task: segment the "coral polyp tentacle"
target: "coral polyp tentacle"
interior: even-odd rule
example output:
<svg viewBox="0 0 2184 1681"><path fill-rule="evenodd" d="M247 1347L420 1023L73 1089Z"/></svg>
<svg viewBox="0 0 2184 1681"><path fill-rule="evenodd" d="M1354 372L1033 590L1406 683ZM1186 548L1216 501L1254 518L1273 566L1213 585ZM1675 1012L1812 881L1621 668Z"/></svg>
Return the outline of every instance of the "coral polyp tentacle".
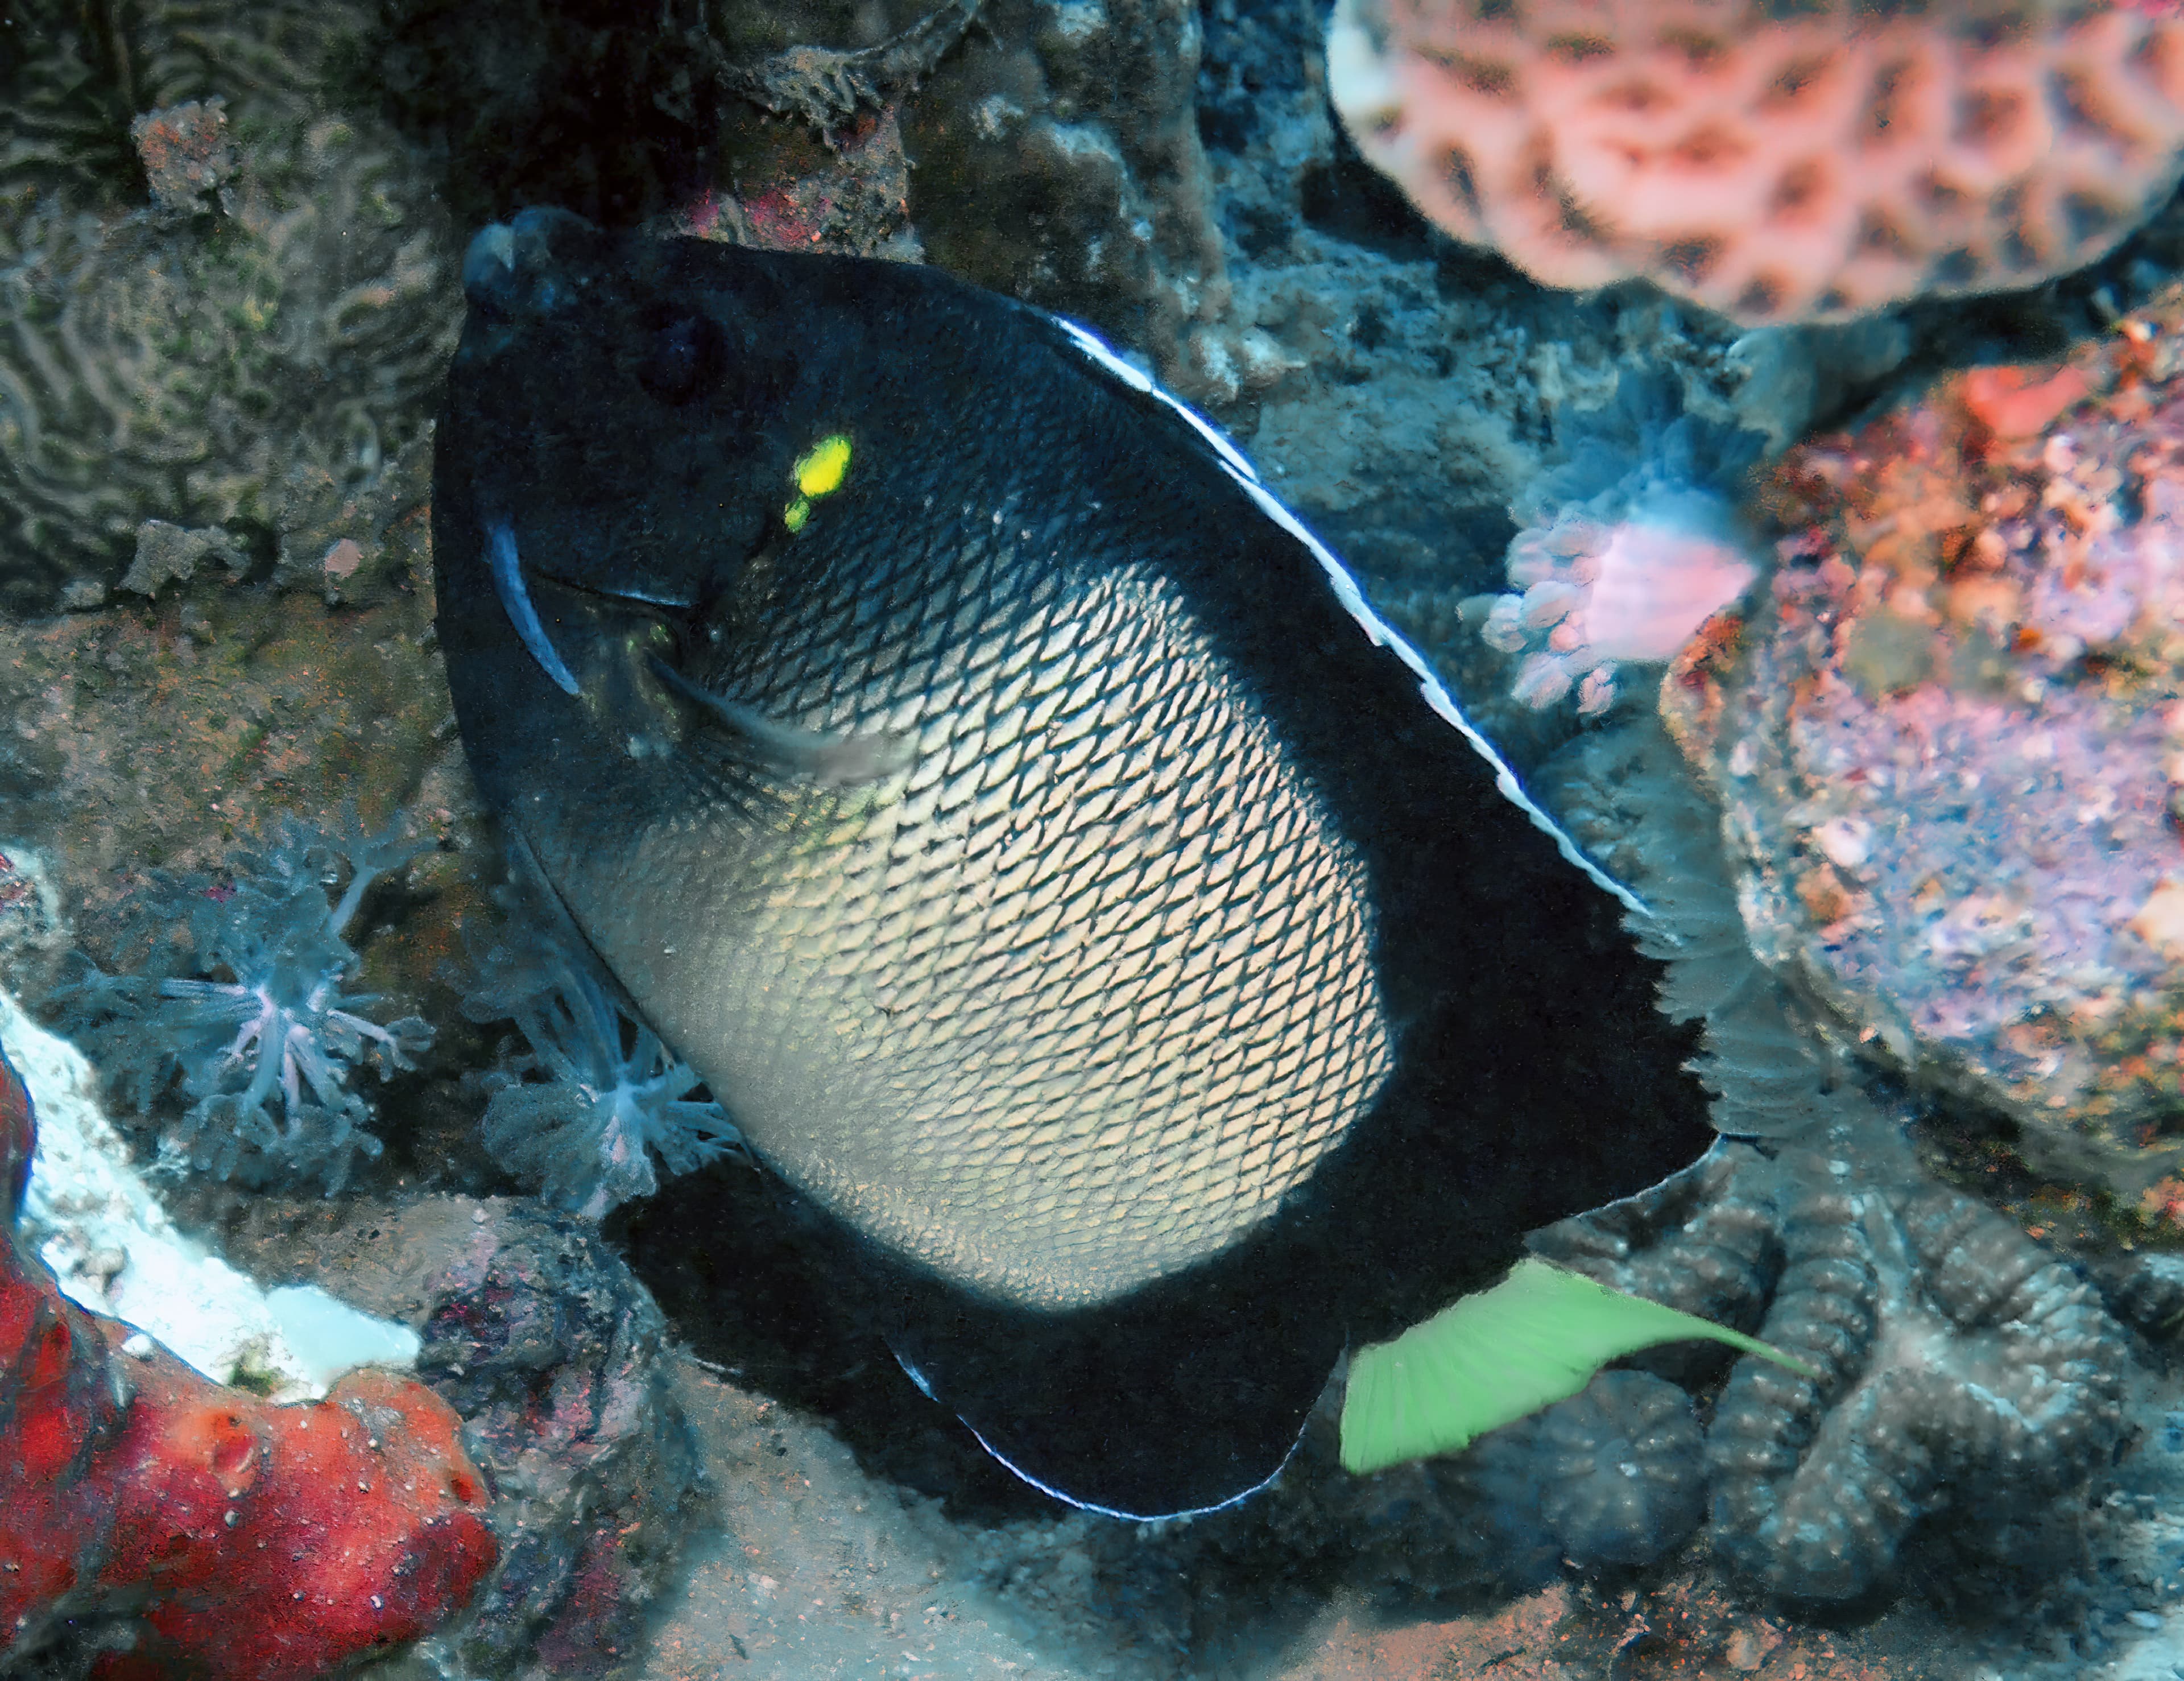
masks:
<svg viewBox="0 0 2184 1681"><path fill-rule="evenodd" d="M162 885L187 908L190 948L164 959L184 972L145 979L109 976L79 953L75 977L55 994L64 1025L81 1033L147 1114L171 1084L189 1101L181 1118L166 1130L165 1145L220 1177L316 1179L338 1189L359 1155L376 1156L381 1142L367 1130L372 1107L348 1082L358 1067L384 1075L410 1067L432 1041L431 1028L415 1016L381 1024L361 1013L377 998L345 990L359 962L343 936L371 883L422 850L394 833L364 837L352 818L337 836L292 823L270 852L241 857L232 885L162 880ZM348 867L344 891L328 902L341 864Z"/></svg>

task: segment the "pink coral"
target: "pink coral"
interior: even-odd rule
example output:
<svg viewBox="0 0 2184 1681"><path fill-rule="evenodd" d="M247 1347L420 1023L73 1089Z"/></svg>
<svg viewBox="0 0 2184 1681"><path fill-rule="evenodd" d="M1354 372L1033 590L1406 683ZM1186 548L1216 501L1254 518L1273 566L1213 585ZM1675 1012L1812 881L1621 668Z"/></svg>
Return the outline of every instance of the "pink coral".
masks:
<svg viewBox="0 0 2184 1681"><path fill-rule="evenodd" d="M1652 493L1617 517L1603 517L1596 504L1563 511L1545 523L1522 531L1509 546L1509 581L1525 593L1490 598L1480 634L1490 646L1522 656L1513 690L1524 705L1549 708L1577 687L1577 710L1591 716L1615 704L1617 668L1626 664L1665 664L1714 615L1742 597L1759 572L1734 528L1732 510L1708 490L1683 489Z"/></svg>
<svg viewBox="0 0 2184 1681"><path fill-rule="evenodd" d="M1637 276L1747 322L1841 317L1924 294L1955 294L2028 286L2098 259L2167 198L2177 182L2184 131L2184 25L2168 8L2017 0L1886 9L1839 0L1786 8L1750 0L1339 0L1327 43L1330 92L1361 150L1450 234L1496 249L1547 284L1591 288Z"/></svg>
<svg viewBox="0 0 2184 1681"><path fill-rule="evenodd" d="M1758 574L1724 503L1708 491L1683 489L1648 495L1618 518L1604 519L1589 507L1563 511L1547 524L1523 531L1510 548L1508 575L1524 591L1494 599L1480 633L1491 646L1523 656L1513 690L1518 701L1535 707L1552 706L1576 686L1580 713L1603 712L1617 696L1617 667L1624 663L1664 663L1711 617L1741 598Z"/></svg>
<svg viewBox="0 0 2184 1681"><path fill-rule="evenodd" d="M422 1385L373 1372L351 1374L316 1405L280 1407L210 1382L127 1326L82 1312L10 1241L0 1243L0 1666L70 1632L92 1631L96 1681L159 1681L209 1675L231 1681L304 1681L432 1629L466 1600L498 1556L482 1481L458 1444L456 1414ZM11 1223L26 1181L35 1133L29 1094L14 1072L0 1058L0 1213Z"/></svg>

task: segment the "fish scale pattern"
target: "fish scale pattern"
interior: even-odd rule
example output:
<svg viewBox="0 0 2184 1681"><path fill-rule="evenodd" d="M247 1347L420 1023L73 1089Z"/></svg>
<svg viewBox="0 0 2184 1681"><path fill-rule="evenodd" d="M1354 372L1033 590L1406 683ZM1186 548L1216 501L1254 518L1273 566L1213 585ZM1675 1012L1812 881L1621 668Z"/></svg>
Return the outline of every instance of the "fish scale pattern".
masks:
<svg viewBox="0 0 2184 1681"><path fill-rule="evenodd" d="M835 1211L956 1278L1009 1298L1060 1310L1107 1300L1224 1248L1264 1217L1368 1108L1394 1062L1370 949L1372 926L1363 872L1170 583L1148 567L1076 577L1047 556L1062 533L1014 528L943 566L912 555L850 589L755 574L729 616L766 634L730 639L706 686L775 719L909 741L908 768L874 787L776 790L795 809L770 858L745 861L743 877L770 885L720 951L743 1051L733 1070L705 1071L762 1153ZM886 643L868 660L840 654L876 606Z"/></svg>

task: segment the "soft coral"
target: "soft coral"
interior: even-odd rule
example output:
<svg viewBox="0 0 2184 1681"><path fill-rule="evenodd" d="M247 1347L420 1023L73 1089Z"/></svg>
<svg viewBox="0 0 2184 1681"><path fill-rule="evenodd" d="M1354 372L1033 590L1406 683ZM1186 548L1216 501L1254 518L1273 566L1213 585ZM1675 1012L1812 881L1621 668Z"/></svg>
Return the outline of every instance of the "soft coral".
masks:
<svg viewBox="0 0 2184 1681"><path fill-rule="evenodd" d="M316 1179L338 1190L359 1154L376 1157L382 1143L366 1129L372 1107L348 1081L359 1067L382 1075L409 1067L432 1040L431 1026L415 1015L382 1024L365 1013L379 997L343 991L359 967L358 955L343 937L370 884L426 849L391 832L365 838L352 819L335 835L291 820L270 852L239 857L230 887L198 880L162 882L187 910L187 949L164 947L151 973L110 976L79 952L76 975L56 993L64 1027L83 1033L111 1076L144 1113L177 1077L190 1105L163 1140L163 1150L219 1177Z"/></svg>
<svg viewBox="0 0 2184 1681"><path fill-rule="evenodd" d="M488 1150L506 1168L538 1186L549 1204L595 1220L621 1202L658 1188L651 1157L656 1153L671 1175L684 1173L742 1149L741 1135L717 1102L691 1096L702 1081L623 1001L577 932L540 890L504 895L511 917L499 940L477 963L478 985L464 1000L465 1014L479 1023L512 1019L530 1048L486 1077L492 1092L481 1129Z"/></svg>

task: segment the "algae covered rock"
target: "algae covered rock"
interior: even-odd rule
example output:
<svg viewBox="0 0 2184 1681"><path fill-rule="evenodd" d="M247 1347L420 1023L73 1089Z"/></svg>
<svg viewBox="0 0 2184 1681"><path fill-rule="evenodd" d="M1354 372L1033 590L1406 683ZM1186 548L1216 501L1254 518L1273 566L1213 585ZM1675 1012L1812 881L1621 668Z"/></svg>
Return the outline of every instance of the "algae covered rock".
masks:
<svg viewBox="0 0 2184 1681"><path fill-rule="evenodd" d="M2184 1161L2184 916L2176 832L2184 796L2184 601L2175 561L2184 533L2184 368L2176 347L2184 298L2171 287L2056 363L1975 368L1937 381L1850 433L1813 438L1785 456L1760 500L1776 531L1776 573L1742 628L1690 651L1661 692L1685 751L1721 795L1742 914L1759 956L1855 1034L1926 1081L1968 1097L2017 1124L2021 1153L2041 1171L2170 1212Z"/></svg>
<svg viewBox="0 0 2184 1681"><path fill-rule="evenodd" d="M859 231L891 214L916 232L910 251L977 282L1095 321L1167 366L1180 366L1190 327L1219 316L1228 301L1224 263L1194 105L1201 38L1196 7L1180 0L911 0L670 7L625 15L538 0L460 8L414 0L393 14L382 71L407 126L448 149L457 212L471 222L504 216L526 204L554 203L611 226L656 219L709 226L723 192L761 225L733 230L766 243L766 220L783 216L835 249L867 250L878 243ZM796 205L771 202L799 182L833 176L832 194L870 200L848 226L807 187ZM878 130L887 157L858 158Z"/></svg>

